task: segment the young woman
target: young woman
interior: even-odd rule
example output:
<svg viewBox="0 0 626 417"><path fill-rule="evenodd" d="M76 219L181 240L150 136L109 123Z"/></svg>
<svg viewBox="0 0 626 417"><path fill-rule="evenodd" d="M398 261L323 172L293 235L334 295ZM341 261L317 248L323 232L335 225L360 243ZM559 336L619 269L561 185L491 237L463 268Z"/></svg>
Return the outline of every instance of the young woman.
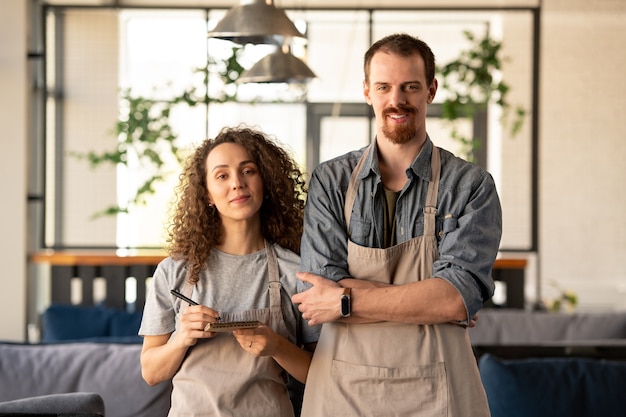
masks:
<svg viewBox="0 0 626 417"><path fill-rule="evenodd" d="M211 416L232 415L286 417L294 414L286 385L287 373L304 384L310 363L312 346L304 350L300 340L310 340L317 329L308 326L289 298L298 291L295 274L298 269L305 187L302 173L289 155L263 133L244 127L223 129L216 138L207 140L198 147L181 174L173 222L169 229L169 256L158 266L146 302L140 333L144 338L141 360L143 378L151 385L172 378L173 388L170 416ZM239 329L226 333L207 330L208 323L257 320L263 324L251 329ZM197 305L172 295L171 290L177 290Z"/></svg>

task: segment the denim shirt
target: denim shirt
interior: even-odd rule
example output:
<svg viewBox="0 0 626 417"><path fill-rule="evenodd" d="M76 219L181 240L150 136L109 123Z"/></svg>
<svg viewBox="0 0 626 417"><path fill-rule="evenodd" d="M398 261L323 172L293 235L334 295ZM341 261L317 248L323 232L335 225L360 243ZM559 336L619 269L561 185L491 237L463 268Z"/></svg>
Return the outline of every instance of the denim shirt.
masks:
<svg viewBox="0 0 626 417"><path fill-rule="evenodd" d="M493 294L494 288L491 272L499 247L502 228L502 216L500 202L492 176L482 168L456 157L448 151L441 149L441 176L437 199L436 233L440 257L434 263L432 276L447 280L458 290L464 301L470 319ZM349 238L358 245L380 249L383 244L384 218L384 193L378 163L378 147L374 146L364 162L350 224L351 235L348 237L344 214L345 197L351 175L365 148L348 153L318 165L312 173L306 205L301 251L301 269L336 281L349 276L347 261L347 243ZM428 137L416 159L406 171L408 180L397 199L395 216L396 238L397 244L423 235L424 221L423 211L430 175L430 166L433 143Z"/></svg>

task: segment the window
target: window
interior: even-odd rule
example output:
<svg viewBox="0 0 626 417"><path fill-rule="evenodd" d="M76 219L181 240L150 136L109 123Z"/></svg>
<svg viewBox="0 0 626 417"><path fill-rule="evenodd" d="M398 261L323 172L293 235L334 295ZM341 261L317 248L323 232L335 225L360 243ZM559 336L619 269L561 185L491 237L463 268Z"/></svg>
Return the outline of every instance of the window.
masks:
<svg viewBox="0 0 626 417"><path fill-rule="evenodd" d="M191 87L214 93L215 83L210 79L207 87L195 69L206 67L209 57L223 58L232 48L227 42L206 37L207 30L224 14L225 10L184 9L134 9L99 7L50 7L46 8L46 77L47 83L45 146L45 225L41 232L42 247L79 248L156 247L163 245L168 206L173 196L178 167L173 161L166 169L168 176L148 203L128 213L91 219L93 214L112 204L123 203L145 171L113 166L89 170L87 162L70 155L93 150L108 150L117 143L112 130L119 116L120 92L128 88L134 94L166 100ZM300 10L287 11L292 20L306 29L308 44L300 51L318 77L308 85L304 100L296 99L302 91L291 90L285 85L242 86L239 91L244 102L214 103L190 108L184 105L175 108L170 119L182 146L190 146L217 133L222 126L244 122L273 135L288 147L307 171L320 161L369 142L373 135L372 121L362 97L362 56L372 40L393 32L403 31L417 34L431 45L440 64L453 59L467 44L462 31L468 30L479 35L487 32L504 41L504 55L510 58L503 75L512 87L511 99L531 110L534 92L533 67L536 56L533 47L533 27L536 17L532 9L491 10ZM489 136L484 146L485 160L497 181L504 209L503 248L530 250L533 244L532 124L536 122L529 117L521 134L512 139L500 128L496 112L492 108L482 123ZM429 133L436 144L454 152L456 144L448 140L449 129L438 117L436 107L446 93L440 90L428 122ZM268 50L246 47L241 62L250 65ZM476 129L479 124L476 119L466 119L466 129ZM247 101L260 96L265 98L253 104Z"/></svg>

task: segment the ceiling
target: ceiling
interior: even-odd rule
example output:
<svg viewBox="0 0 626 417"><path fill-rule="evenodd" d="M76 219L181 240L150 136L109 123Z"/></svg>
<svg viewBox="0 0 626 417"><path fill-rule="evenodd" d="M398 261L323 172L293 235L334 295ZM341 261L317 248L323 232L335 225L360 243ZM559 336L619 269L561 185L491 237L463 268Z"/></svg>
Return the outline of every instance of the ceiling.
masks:
<svg viewBox="0 0 626 417"><path fill-rule="evenodd" d="M391 8L473 8L524 7L537 7L541 0L274 0L274 5L278 7L295 9L304 8L328 8L347 9L376 8L380 9ZM196 7L227 8L238 4L238 0L46 0L46 4L69 6L121 6L160 7Z"/></svg>

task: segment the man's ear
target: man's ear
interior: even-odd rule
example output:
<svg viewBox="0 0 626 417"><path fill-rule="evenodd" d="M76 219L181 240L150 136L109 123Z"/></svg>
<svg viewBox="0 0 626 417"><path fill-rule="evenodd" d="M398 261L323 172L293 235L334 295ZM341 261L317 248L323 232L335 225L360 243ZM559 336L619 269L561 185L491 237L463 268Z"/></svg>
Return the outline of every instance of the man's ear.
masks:
<svg viewBox="0 0 626 417"><path fill-rule="evenodd" d="M435 97L438 87L438 82L436 78L434 78L430 86L429 87L429 92L428 96L427 103L430 104L432 103Z"/></svg>
<svg viewBox="0 0 626 417"><path fill-rule="evenodd" d="M366 103L371 106L372 105L371 101L369 97L369 87L366 81L364 79L363 82L363 94L365 98Z"/></svg>

